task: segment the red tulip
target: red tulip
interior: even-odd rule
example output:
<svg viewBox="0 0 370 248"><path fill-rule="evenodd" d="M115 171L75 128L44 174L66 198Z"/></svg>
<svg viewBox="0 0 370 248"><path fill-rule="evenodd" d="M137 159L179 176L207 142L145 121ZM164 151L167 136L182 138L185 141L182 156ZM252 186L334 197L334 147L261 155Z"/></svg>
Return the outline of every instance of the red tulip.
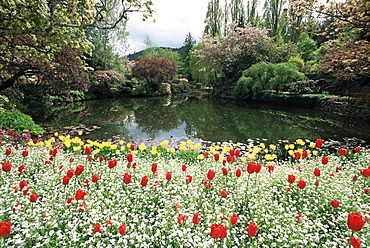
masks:
<svg viewBox="0 0 370 248"><path fill-rule="evenodd" d="M304 215L303 214L298 212L297 214L296 212L296 216L297 222L302 222L304 218Z"/></svg>
<svg viewBox="0 0 370 248"><path fill-rule="evenodd" d="M38 198L38 194L36 193L34 193L30 195L30 202L36 202Z"/></svg>
<svg viewBox="0 0 370 248"><path fill-rule="evenodd" d="M356 232L360 231L367 221L362 218L362 215L356 212L353 212L348 215L347 224L348 228Z"/></svg>
<svg viewBox="0 0 370 248"><path fill-rule="evenodd" d="M366 178L369 177L370 177L370 168L366 168L368 169L364 169L360 171L361 175Z"/></svg>
<svg viewBox="0 0 370 248"><path fill-rule="evenodd" d="M230 156L234 156L235 154L235 150L234 149L230 149L229 154Z"/></svg>
<svg viewBox="0 0 370 248"><path fill-rule="evenodd" d="M247 170L249 174L251 174L255 172L256 167L257 163L253 162L250 162L247 166Z"/></svg>
<svg viewBox="0 0 370 248"><path fill-rule="evenodd" d="M84 211L86 207L86 203L84 202L80 204L78 208L79 211Z"/></svg>
<svg viewBox="0 0 370 248"><path fill-rule="evenodd" d="M95 233L99 232L100 234L101 230L101 225L98 223L97 222L94 226L94 233Z"/></svg>
<svg viewBox="0 0 370 248"><path fill-rule="evenodd" d="M6 156L7 155L10 155L12 152L13 151L9 148L8 147L5 151Z"/></svg>
<svg viewBox="0 0 370 248"><path fill-rule="evenodd" d="M360 248L360 246L362 242L363 241L359 238L354 236L351 236L349 240L348 238L348 245L349 243L352 247L356 248Z"/></svg>
<svg viewBox="0 0 370 248"><path fill-rule="evenodd" d="M123 235L126 233L126 226L127 225L123 224L122 225L118 227L119 231L120 234Z"/></svg>
<svg viewBox="0 0 370 248"><path fill-rule="evenodd" d="M298 166L297 169L299 172L302 172L302 167L300 166Z"/></svg>
<svg viewBox="0 0 370 248"><path fill-rule="evenodd" d="M301 159L301 153L300 152L296 152L294 153L295 159L299 160L297 159Z"/></svg>
<svg viewBox="0 0 370 248"><path fill-rule="evenodd" d="M338 208L340 203L340 202L336 200L332 200L331 202L331 206L334 208Z"/></svg>
<svg viewBox="0 0 370 248"><path fill-rule="evenodd" d="M74 162L74 158L70 158L69 161L70 163Z"/></svg>
<svg viewBox="0 0 370 248"><path fill-rule="evenodd" d="M232 155L228 155L227 158L226 158L228 163L230 163L234 162L234 157Z"/></svg>
<svg viewBox="0 0 370 248"><path fill-rule="evenodd" d="M12 166L10 162L4 162L6 163L2 163L2 170L5 172L9 172L11 170Z"/></svg>
<svg viewBox="0 0 370 248"><path fill-rule="evenodd" d="M68 185L69 183L70 177L66 176L65 175L62 179L62 184L64 185Z"/></svg>
<svg viewBox="0 0 370 248"><path fill-rule="evenodd" d="M255 173L259 173L262 167L261 164L257 163L255 166Z"/></svg>
<svg viewBox="0 0 370 248"><path fill-rule="evenodd" d="M90 163L93 159L93 158L90 154L90 157L89 155L87 159Z"/></svg>
<svg viewBox="0 0 370 248"><path fill-rule="evenodd" d="M179 213L178 218L177 220L178 224L183 225L185 222L186 215L180 214Z"/></svg>
<svg viewBox="0 0 370 248"><path fill-rule="evenodd" d="M248 225L248 235L251 237L255 237L259 228L257 226L255 222L250 222Z"/></svg>
<svg viewBox="0 0 370 248"><path fill-rule="evenodd" d="M206 159L209 158L209 152L205 152L204 155L204 156Z"/></svg>
<svg viewBox="0 0 370 248"><path fill-rule="evenodd" d="M182 166L182 171L186 171L187 167L184 163Z"/></svg>
<svg viewBox="0 0 370 248"><path fill-rule="evenodd" d="M172 179L172 172L167 172L166 175L166 180L169 181Z"/></svg>
<svg viewBox="0 0 370 248"><path fill-rule="evenodd" d="M94 183L98 182L99 178L100 177L96 174L95 174L93 175L92 176L92 182L94 182Z"/></svg>
<svg viewBox="0 0 370 248"><path fill-rule="evenodd" d="M210 181L206 180L205 179L204 183L203 183L205 188L209 189L211 186L211 185Z"/></svg>
<svg viewBox="0 0 370 248"><path fill-rule="evenodd" d="M131 143L130 150L133 151L135 150L135 146L132 144Z"/></svg>
<svg viewBox="0 0 370 248"><path fill-rule="evenodd" d="M227 191L226 190L222 190L221 193L222 198L227 198Z"/></svg>
<svg viewBox="0 0 370 248"><path fill-rule="evenodd" d="M87 156L88 155L91 153L91 148L88 146L86 146L84 152Z"/></svg>
<svg viewBox="0 0 370 248"><path fill-rule="evenodd" d="M210 232L211 236L215 239L220 238L226 238L227 234L227 227L225 225L221 224L212 224L211 227L211 234Z"/></svg>
<svg viewBox="0 0 370 248"><path fill-rule="evenodd" d="M148 182L148 176L143 176L141 180L141 184L144 188L147 184Z"/></svg>
<svg viewBox="0 0 370 248"><path fill-rule="evenodd" d="M127 173L125 173L124 176L123 180L125 184L129 184L131 182L132 176L131 174Z"/></svg>
<svg viewBox="0 0 370 248"><path fill-rule="evenodd" d="M339 148L339 153L341 156L345 156L347 154L347 150L346 150L342 148L340 150Z"/></svg>
<svg viewBox="0 0 370 248"><path fill-rule="evenodd" d="M73 170L68 170L67 172L67 176L70 178L72 178L75 173L75 171Z"/></svg>
<svg viewBox="0 0 370 248"><path fill-rule="evenodd" d="M230 219L230 223L233 225L236 225L238 222L238 218L237 214L232 214L234 215L231 215Z"/></svg>
<svg viewBox="0 0 370 248"><path fill-rule="evenodd" d="M293 175L288 175L288 181L291 185L295 180L297 178Z"/></svg>
<svg viewBox="0 0 370 248"><path fill-rule="evenodd" d="M316 180L314 184L317 188L318 187L320 183L319 184L319 180Z"/></svg>
<svg viewBox="0 0 370 248"><path fill-rule="evenodd" d="M315 167L314 174L315 176L319 177L320 175L320 171L321 173L320 169L316 168Z"/></svg>
<svg viewBox="0 0 370 248"><path fill-rule="evenodd" d="M193 216L192 220L193 224L198 225L199 224L201 219L201 215L199 213L195 213Z"/></svg>
<svg viewBox="0 0 370 248"><path fill-rule="evenodd" d="M23 151L22 154L23 157L27 157L29 155L28 152L29 151Z"/></svg>
<svg viewBox="0 0 370 248"><path fill-rule="evenodd" d="M152 168L151 169L154 174L157 170L158 165L156 163L152 163Z"/></svg>
<svg viewBox="0 0 370 248"><path fill-rule="evenodd" d="M77 176L81 175L84 170L84 166L83 165L80 165L76 166L76 168L74 174Z"/></svg>
<svg viewBox="0 0 370 248"><path fill-rule="evenodd" d="M134 154L131 153L127 154L126 158L128 162L132 162L133 160L133 155Z"/></svg>
<svg viewBox="0 0 370 248"><path fill-rule="evenodd" d="M219 156L221 156L217 153L215 154L214 155L214 159L215 161L219 161Z"/></svg>
<svg viewBox="0 0 370 248"><path fill-rule="evenodd" d="M299 180L298 184L297 184L300 189L304 189L306 186L306 182L303 180Z"/></svg>
<svg viewBox="0 0 370 248"><path fill-rule="evenodd" d="M73 200L73 198L71 197L69 197L66 202L67 204L71 204Z"/></svg>
<svg viewBox="0 0 370 248"><path fill-rule="evenodd" d="M268 167L268 172L271 174L274 170L274 166L270 165Z"/></svg>
<svg viewBox="0 0 370 248"><path fill-rule="evenodd" d="M90 180L87 179L83 180L83 185L84 187L88 187L89 185L89 181Z"/></svg>
<svg viewBox="0 0 370 248"><path fill-rule="evenodd" d="M0 237L5 237L9 235L11 231L11 221L7 221L9 222L0 222Z"/></svg>
<svg viewBox="0 0 370 248"><path fill-rule="evenodd" d="M187 175L185 178L186 183L188 184L192 182L192 176L191 175Z"/></svg>
<svg viewBox="0 0 370 248"><path fill-rule="evenodd" d="M240 155L241 151L239 149L235 151L235 157L240 157Z"/></svg>
<svg viewBox="0 0 370 248"><path fill-rule="evenodd" d="M358 146L356 149L355 147L355 152L358 153L362 152L361 151L361 150Z"/></svg>
<svg viewBox="0 0 370 248"><path fill-rule="evenodd" d="M321 139L317 139L316 142L316 146L317 148L321 148L323 144L323 140Z"/></svg>
<svg viewBox="0 0 370 248"><path fill-rule="evenodd" d="M104 156L100 155L102 156L99 156L99 162L105 161L104 160Z"/></svg>
<svg viewBox="0 0 370 248"><path fill-rule="evenodd" d="M106 221L106 225L108 228L112 227L113 224L111 220L110 219Z"/></svg>
<svg viewBox="0 0 370 248"><path fill-rule="evenodd" d="M210 169L207 174L208 181L209 180L213 180L215 176L215 174L216 174L214 170Z"/></svg>
<svg viewBox="0 0 370 248"><path fill-rule="evenodd" d="M29 191L30 188L29 187L25 187L25 188L22 193L23 195L27 195Z"/></svg>
<svg viewBox="0 0 370 248"><path fill-rule="evenodd" d="M308 156L308 152L307 151L303 151L302 154L302 158L307 158Z"/></svg>
<svg viewBox="0 0 370 248"><path fill-rule="evenodd" d="M87 193L80 189L78 189L75 194L75 198L76 200L80 200L84 198L87 194Z"/></svg>
<svg viewBox="0 0 370 248"><path fill-rule="evenodd" d="M365 194L369 194L369 189L365 188L364 187L364 192Z"/></svg>
<svg viewBox="0 0 370 248"><path fill-rule="evenodd" d="M25 186L28 186L28 184L26 180L22 180L22 182L21 180L19 186L22 190Z"/></svg>
<svg viewBox="0 0 370 248"><path fill-rule="evenodd" d="M328 163L329 161L328 157L327 156L323 156L322 159L322 164L324 164L324 165Z"/></svg>
<svg viewBox="0 0 370 248"><path fill-rule="evenodd" d="M15 212L17 211L18 212L22 210L22 206L21 203L17 203L13 206L12 211Z"/></svg>
<svg viewBox="0 0 370 248"><path fill-rule="evenodd" d="M108 161L108 168L112 169L113 168L117 165L117 160L115 159L113 160Z"/></svg>
<svg viewBox="0 0 370 248"><path fill-rule="evenodd" d="M236 177L241 177L242 172L241 171L240 169L237 169L235 173Z"/></svg>
<svg viewBox="0 0 370 248"><path fill-rule="evenodd" d="M223 167L222 170L223 175L226 175L224 176L228 175L228 169L225 167Z"/></svg>
<svg viewBox="0 0 370 248"><path fill-rule="evenodd" d="M19 172L23 172L25 169L26 168L24 164L20 165L20 167L18 169Z"/></svg>

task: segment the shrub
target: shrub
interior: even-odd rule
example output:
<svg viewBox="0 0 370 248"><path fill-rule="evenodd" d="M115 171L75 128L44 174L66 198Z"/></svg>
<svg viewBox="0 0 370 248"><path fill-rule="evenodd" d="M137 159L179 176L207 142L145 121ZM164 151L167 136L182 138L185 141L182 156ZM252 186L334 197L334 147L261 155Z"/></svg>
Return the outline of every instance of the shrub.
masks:
<svg viewBox="0 0 370 248"><path fill-rule="evenodd" d="M126 86L125 81L125 76L114 71L96 71L92 76L92 80L91 84L89 88L89 92L94 95L98 96L107 97L111 97L116 95L119 94L119 89Z"/></svg>
<svg viewBox="0 0 370 248"><path fill-rule="evenodd" d="M262 62L254 65L249 68L243 72L243 76L237 82L232 94L233 98L255 98L257 95L266 90L274 90L275 92L282 91L287 91L291 85L298 81L305 80L305 75L299 72L294 64L288 63L273 64L271 63Z"/></svg>
<svg viewBox="0 0 370 248"><path fill-rule="evenodd" d="M14 130L14 132L21 134L25 132L25 130L27 130L32 134L30 135L35 136L40 135L44 133L44 131L39 125L35 124L35 123L30 116L22 113L18 111L8 111L6 112L0 113L0 126L4 129L10 129Z"/></svg>
<svg viewBox="0 0 370 248"><path fill-rule="evenodd" d="M133 96L145 96L147 93L146 88L142 85L137 85L132 89L131 94Z"/></svg>

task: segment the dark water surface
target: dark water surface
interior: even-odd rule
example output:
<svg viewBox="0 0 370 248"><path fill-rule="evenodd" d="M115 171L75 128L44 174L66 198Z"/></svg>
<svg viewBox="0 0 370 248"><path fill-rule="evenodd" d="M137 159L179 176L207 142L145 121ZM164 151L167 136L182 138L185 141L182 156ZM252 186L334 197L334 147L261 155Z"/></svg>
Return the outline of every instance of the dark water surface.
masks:
<svg viewBox="0 0 370 248"><path fill-rule="evenodd" d="M193 98L182 97L174 99L160 98L138 98L94 100L54 106L45 108L32 108L28 112L38 124L56 130L68 130L64 127L83 125L87 127L100 127L82 137L94 140L107 140L113 137L125 140L140 139L153 139L160 140L182 138L217 142L228 141L247 143L249 139L267 139L271 144L280 140L288 140L293 141L299 138L306 138L312 140L319 138L326 139L341 140L346 137L355 137L365 140L366 144L370 144L370 123L359 120L348 120L342 119L337 116L329 116L315 109L296 108L258 104L239 104L220 102L207 98Z"/></svg>

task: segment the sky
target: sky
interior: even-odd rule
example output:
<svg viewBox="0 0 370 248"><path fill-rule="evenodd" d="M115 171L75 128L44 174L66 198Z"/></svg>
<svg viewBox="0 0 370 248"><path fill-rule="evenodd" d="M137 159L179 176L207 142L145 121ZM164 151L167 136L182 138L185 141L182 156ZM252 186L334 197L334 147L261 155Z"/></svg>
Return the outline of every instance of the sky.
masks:
<svg viewBox="0 0 370 248"><path fill-rule="evenodd" d="M145 47L144 40L147 35L156 47L168 47L177 48L182 46L188 33L190 32L193 38L198 42L204 30L205 25L204 21L206 16L207 10L208 0L153 0L153 8L155 12L152 18L142 22L142 13L130 13L127 27L127 31L130 33L127 39L129 45L127 54L142 51ZM153 19L157 20L154 24Z"/></svg>

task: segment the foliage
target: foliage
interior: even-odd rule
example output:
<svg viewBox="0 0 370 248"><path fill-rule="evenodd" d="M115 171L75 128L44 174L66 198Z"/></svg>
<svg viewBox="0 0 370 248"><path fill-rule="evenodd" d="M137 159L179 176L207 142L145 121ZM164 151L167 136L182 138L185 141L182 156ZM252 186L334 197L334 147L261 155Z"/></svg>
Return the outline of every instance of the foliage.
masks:
<svg viewBox="0 0 370 248"><path fill-rule="evenodd" d="M0 113L3 112L10 110L13 110L15 106L11 101L9 101L8 97L3 95L0 95Z"/></svg>
<svg viewBox="0 0 370 248"><path fill-rule="evenodd" d="M200 43L199 44L193 47L187 58L189 61L189 65L191 77L192 81L193 80L197 83L201 83L205 85L210 85L212 81L214 81L216 78L215 72L213 72L209 70L206 70L203 68L207 66L206 62L202 62L197 54L198 50L202 50L204 46L202 45L204 44Z"/></svg>
<svg viewBox="0 0 370 248"><path fill-rule="evenodd" d="M333 73L333 75L339 79L350 80L354 80L359 77L370 77L370 63L369 59L370 55L370 43L365 40L354 41L352 40L344 41L337 40L329 43L329 47L326 51L326 55L322 57L323 61L319 71L329 72Z"/></svg>
<svg viewBox="0 0 370 248"><path fill-rule="evenodd" d="M89 93L90 93L96 96L109 97L116 96L120 91L123 87L126 87L125 76L114 71L96 71L92 76L92 81L90 84L89 89Z"/></svg>
<svg viewBox="0 0 370 248"><path fill-rule="evenodd" d="M144 56L139 58L139 60L135 62L135 64L132 69L132 72L135 78L146 80L149 85L149 91L153 93L158 91L161 84L163 83L167 83L173 80L177 74L178 70L177 62L166 57L157 58L159 57L152 57Z"/></svg>
<svg viewBox="0 0 370 248"><path fill-rule="evenodd" d="M291 57L293 58L289 58L288 62L294 64L297 68L300 72L301 71L305 64L303 59L299 57Z"/></svg>
<svg viewBox="0 0 370 248"><path fill-rule="evenodd" d="M370 37L370 17L368 14L370 4L368 0L356 0L334 1L330 1L326 3L322 1L316 0L296 0L292 3L297 7L297 13L306 13L311 14L315 13L319 15L317 16L335 20L329 25L331 32L341 35L348 35L348 30L351 30L366 37Z"/></svg>
<svg viewBox="0 0 370 248"><path fill-rule="evenodd" d="M219 72L223 71L228 76L234 77L241 74L239 73L256 63L262 61L276 63L284 62L291 56L295 49L287 49L287 47L278 47L267 35L267 30L248 25L244 28L235 26L235 24L233 24L228 27L228 34L223 40L216 37L211 37L205 34L202 38L203 48L193 52L200 58L199 62L205 65L201 70L205 70Z"/></svg>
<svg viewBox="0 0 370 248"><path fill-rule="evenodd" d="M221 36L222 32L222 22L224 14L220 6L220 0L210 0L208 3L207 12L205 21L204 21L206 25L205 28L204 33L209 35L211 37L217 37Z"/></svg>
<svg viewBox="0 0 370 248"><path fill-rule="evenodd" d="M302 33L297 43L297 51L301 56L301 58L305 61L315 60L318 58L314 55L316 55L317 46L315 42L312 38L309 37L307 33Z"/></svg>
<svg viewBox="0 0 370 248"><path fill-rule="evenodd" d="M305 79L305 77L303 73L298 72L297 67L290 63L273 64L271 63L261 62L251 66L248 70L243 71L243 75L238 81L233 91L233 97L247 99L252 97L254 98L261 93L266 90L285 91L293 84L297 81Z"/></svg>
<svg viewBox="0 0 370 248"><path fill-rule="evenodd" d="M1 83L0 90L13 86L21 76L44 76L44 68L48 67L50 72L54 68L54 76L65 72L59 67L53 67L55 62L54 58L67 47L74 49L76 60L81 62L80 58L81 54L90 54L92 48L91 44L86 38L83 28L90 27L94 27L108 29L116 27L123 19L127 19L127 13L132 12L143 11L144 19L152 15L152 2L136 0L122 1L119 6L115 9L115 13L119 13L113 18L106 16L107 8L107 4L95 4L95 1L77 1L69 0L63 1L55 0L45 1L39 0L31 1L21 0L17 1L9 0L1 1L0 8L0 76ZM80 82L79 78L74 74L70 74L69 78L76 83ZM75 67L81 67L81 63L72 65ZM49 82L57 84L60 82ZM65 57L69 57L68 53Z"/></svg>
<svg viewBox="0 0 370 248"><path fill-rule="evenodd" d="M12 129L16 133L23 134L21 133L27 132L24 130L28 130L32 136L35 136L40 135L44 132L40 126L34 123L34 122L30 116L22 113L18 111L8 111L0 113L0 126L4 129Z"/></svg>

